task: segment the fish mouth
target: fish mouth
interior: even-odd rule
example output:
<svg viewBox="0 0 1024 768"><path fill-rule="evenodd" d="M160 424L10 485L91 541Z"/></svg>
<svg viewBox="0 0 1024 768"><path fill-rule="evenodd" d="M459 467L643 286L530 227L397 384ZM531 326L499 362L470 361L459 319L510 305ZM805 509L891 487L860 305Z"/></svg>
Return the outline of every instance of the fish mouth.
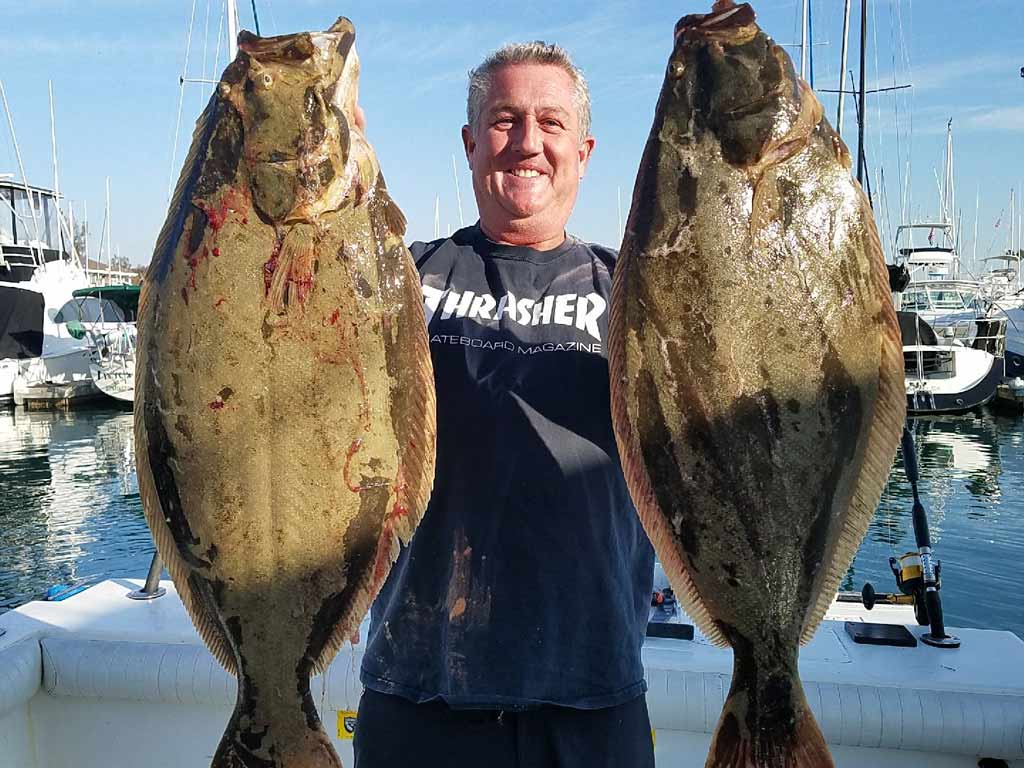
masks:
<svg viewBox="0 0 1024 768"><path fill-rule="evenodd" d="M261 37L244 30L238 34L238 46L240 50L264 63L272 61L298 63L314 57L318 49L327 51L333 43L337 45L337 53L343 58L347 56L354 43L355 31L351 21L344 17L340 17L326 32L305 32L269 37Z"/></svg>
<svg viewBox="0 0 1024 768"><path fill-rule="evenodd" d="M717 0L710 14L693 14L682 17L676 24L674 35L677 42L684 36L688 38L694 37L722 42L735 43L747 42L756 32L756 14L748 3L736 5L729 0Z"/></svg>

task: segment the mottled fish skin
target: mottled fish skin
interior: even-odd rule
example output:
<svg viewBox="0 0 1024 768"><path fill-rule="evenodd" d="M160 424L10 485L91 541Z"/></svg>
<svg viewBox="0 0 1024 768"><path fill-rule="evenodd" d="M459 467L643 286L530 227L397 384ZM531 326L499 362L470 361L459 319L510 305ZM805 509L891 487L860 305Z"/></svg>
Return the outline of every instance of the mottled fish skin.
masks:
<svg viewBox="0 0 1024 768"><path fill-rule="evenodd" d="M734 650L733 685L713 741L707 766L828 766L832 761L802 692L797 669L798 647L816 630L869 524L897 447L905 413L900 337L878 236L865 196L849 173L849 153L827 122L811 90L797 77L786 53L757 27L751 6L719 0L709 14L681 18L648 143L642 159L613 287L609 352L614 426L630 491L661 562L690 614L711 640Z"/></svg>
<svg viewBox="0 0 1024 768"><path fill-rule="evenodd" d="M238 58L228 66L201 119L143 287L134 425L140 489L148 523L183 602L208 647L239 682L236 708L212 763L217 768L321 768L340 765L310 695L310 675L325 668L343 642L354 634L396 557L400 541L408 542L426 506L433 480L435 429L434 389L418 276L403 242L405 219L387 194L374 152L354 123L358 70L352 23L342 17L327 31L261 39L242 32Z"/></svg>

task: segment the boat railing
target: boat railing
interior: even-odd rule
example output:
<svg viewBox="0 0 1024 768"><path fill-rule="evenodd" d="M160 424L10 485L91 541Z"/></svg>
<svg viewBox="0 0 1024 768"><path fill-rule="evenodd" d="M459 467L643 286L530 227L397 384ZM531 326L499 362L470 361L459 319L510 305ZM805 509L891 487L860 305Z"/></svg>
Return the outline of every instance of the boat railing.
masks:
<svg viewBox="0 0 1024 768"><path fill-rule="evenodd" d="M1003 357L1005 353L1005 341L1007 322L1005 317L977 317L959 319L943 324L933 324L939 346L963 346L986 351L997 357Z"/></svg>

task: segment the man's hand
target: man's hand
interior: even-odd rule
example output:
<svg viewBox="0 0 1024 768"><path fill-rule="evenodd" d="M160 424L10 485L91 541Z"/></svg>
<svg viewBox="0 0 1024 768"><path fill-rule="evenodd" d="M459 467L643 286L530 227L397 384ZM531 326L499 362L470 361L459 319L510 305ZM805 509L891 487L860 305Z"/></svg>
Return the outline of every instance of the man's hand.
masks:
<svg viewBox="0 0 1024 768"><path fill-rule="evenodd" d="M355 108L355 122L356 126L361 132L365 134L366 128L366 121L364 112L361 107L357 104Z"/></svg>

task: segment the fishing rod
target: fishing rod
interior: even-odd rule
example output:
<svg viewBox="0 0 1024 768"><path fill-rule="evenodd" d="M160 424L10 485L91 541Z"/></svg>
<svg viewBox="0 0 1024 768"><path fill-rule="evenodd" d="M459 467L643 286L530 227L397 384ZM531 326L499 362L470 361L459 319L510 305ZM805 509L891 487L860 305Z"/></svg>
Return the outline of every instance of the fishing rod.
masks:
<svg viewBox="0 0 1024 768"><path fill-rule="evenodd" d="M943 619L943 614L939 592L939 562L933 560L930 534L926 511L920 499L918 487L918 469L915 449L908 422L904 427L901 442L905 472L910 483L913 496L912 521L920 562L920 572L921 584L914 589L916 613L918 603L923 602L924 614L931 631L922 635L920 639L926 644L941 648L957 648L961 645L958 638L946 634Z"/></svg>
<svg viewBox="0 0 1024 768"><path fill-rule="evenodd" d="M941 586L941 563L933 557L927 513L921 500L918 487L919 474L914 444L908 421L904 426L901 442L905 473L910 484L913 496L912 519L917 551L908 553L899 558L891 557L889 562L901 594L877 594L869 582L864 585L861 595L865 608L871 610L876 604L913 605L916 619L919 625L929 625L930 631L920 636L921 642L939 648L960 648L960 640L946 633L939 590Z"/></svg>

